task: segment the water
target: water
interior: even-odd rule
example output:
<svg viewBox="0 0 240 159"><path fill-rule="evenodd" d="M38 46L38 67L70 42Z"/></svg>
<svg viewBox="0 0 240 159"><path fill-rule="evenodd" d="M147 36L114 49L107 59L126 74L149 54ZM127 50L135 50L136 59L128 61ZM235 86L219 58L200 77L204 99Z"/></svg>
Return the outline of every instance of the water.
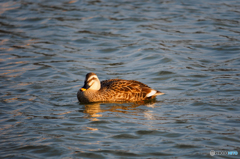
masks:
<svg viewBox="0 0 240 159"><path fill-rule="evenodd" d="M210 151L240 151L240 81L240 2L236 0L188 1L171 0L167 1L114 1L102 0L94 1L62 0L58 1L28 0L8 0L0 2L0 119L0 158L150 158L210 158ZM113 78L130 79L137 80L165 93L165 95L157 97L156 101L132 103L98 103L86 105L82 104L77 101L76 93L83 84L85 75L89 72L95 72L101 80ZM239 158L239 156L217 155L213 158Z"/></svg>

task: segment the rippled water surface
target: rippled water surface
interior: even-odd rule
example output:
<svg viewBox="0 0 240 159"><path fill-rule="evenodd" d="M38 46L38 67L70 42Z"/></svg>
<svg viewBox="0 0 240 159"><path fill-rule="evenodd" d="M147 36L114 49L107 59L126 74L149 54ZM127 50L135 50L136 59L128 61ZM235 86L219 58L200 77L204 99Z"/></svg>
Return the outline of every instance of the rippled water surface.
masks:
<svg viewBox="0 0 240 159"><path fill-rule="evenodd" d="M220 155L210 156L210 151L240 151L240 0L217 0L187 1L173 0L147 1L73 0L47 1L43 0L6 0L0 2L0 158L129 158L238 158L239 156ZM113 78L129 79L138 80L166 94L157 97L155 101L131 103L105 103L83 104L79 103L76 96L77 91L83 84L87 72L95 72L101 80Z"/></svg>

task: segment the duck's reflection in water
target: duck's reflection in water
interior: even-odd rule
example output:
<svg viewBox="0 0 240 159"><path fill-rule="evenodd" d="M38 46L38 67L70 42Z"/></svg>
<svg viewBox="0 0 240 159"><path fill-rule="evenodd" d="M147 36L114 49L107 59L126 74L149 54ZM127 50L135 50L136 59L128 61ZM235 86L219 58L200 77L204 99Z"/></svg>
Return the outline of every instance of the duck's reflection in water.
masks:
<svg viewBox="0 0 240 159"><path fill-rule="evenodd" d="M84 108L83 113L85 113L87 118L91 118L91 120L97 121L98 119L96 118L102 117L102 113L105 112L112 112L116 113L116 112L128 114L135 115L139 116L138 115L139 113L143 113L146 111L148 111L148 109L138 109L137 107L141 106L145 106L153 108L157 102L154 98L154 100L145 101L135 102L128 103L124 102L111 103L107 102L101 102L96 103L84 104Z"/></svg>
<svg viewBox="0 0 240 159"><path fill-rule="evenodd" d="M90 103L92 104L88 104L84 105L85 107L84 111L82 112L88 115L86 116L89 118L96 118L97 120L97 117L102 117L102 113L101 115L100 113L105 111L101 110L100 103Z"/></svg>

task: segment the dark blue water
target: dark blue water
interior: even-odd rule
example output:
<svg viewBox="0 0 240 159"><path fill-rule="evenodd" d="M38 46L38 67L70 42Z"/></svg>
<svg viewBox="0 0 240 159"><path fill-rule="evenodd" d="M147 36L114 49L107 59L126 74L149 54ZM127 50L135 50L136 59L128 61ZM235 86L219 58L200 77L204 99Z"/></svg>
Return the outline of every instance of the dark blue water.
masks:
<svg viewBox="0 0 240 159"><path fill-rule="evenodd" d="M8 0L0 2L0 158L149 158L239 158L239 155L220 155L210 156L210 151L221 152L236 151L240 153L240 35L240 1L236 0L186 1L170 0L156 1L118 1L98 0L94 1L62 0L58 1L30 0ZM132 103L106 103L82 104L78 102L76 95L78 90L83 84L87 72L95 72L101 80L116 78L138 80L166 94L157 97L155 101Z"/></svg>

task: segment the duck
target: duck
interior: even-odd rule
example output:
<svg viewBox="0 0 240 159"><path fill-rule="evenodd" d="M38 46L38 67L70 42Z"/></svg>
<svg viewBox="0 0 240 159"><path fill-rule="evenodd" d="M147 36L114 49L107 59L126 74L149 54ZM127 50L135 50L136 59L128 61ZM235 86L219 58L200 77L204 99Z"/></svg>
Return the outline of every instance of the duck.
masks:
<svg viewBox="0 0 240 159"><path fill-rule="evenodd" d="M165 94L157 90L150 88L149 86L138 81L133 80L115 79L111 79L100 81L98 77L95 73L91 72L87 73L85 79L83 87L79 89L77 93L77 97L80 103L104 102L134 102L147 100L154 99L156 96Z"/></svg>

